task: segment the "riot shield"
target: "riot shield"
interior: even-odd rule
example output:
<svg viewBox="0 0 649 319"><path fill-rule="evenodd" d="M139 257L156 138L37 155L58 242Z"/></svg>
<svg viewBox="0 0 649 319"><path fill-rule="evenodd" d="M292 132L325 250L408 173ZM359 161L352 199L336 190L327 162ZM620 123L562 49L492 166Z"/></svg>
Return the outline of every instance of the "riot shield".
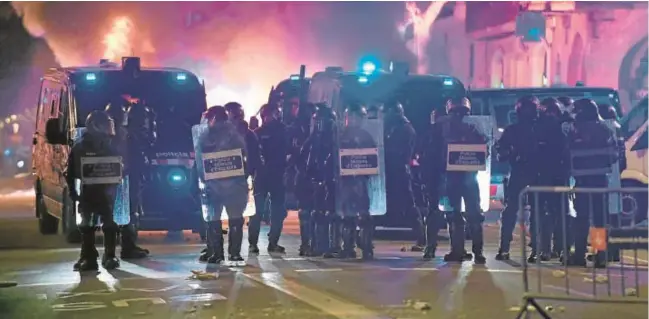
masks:
<svg viewBox="0 0 649 319"><path fill-rule="evenodd" d="M112 184L117 186L113 208L113 217L116 224L120 226L128 225L130 222L130 202L129 183L128 176L124 176L123 171L123 161L121 156L106 156L104 157L82 157L80 165L82 166L82 175L80 179L75 179L75 184L76 192L82 196L82 185L103 184ZM78 128L73 136L74 143L78 142L86 128ZM79 203L75 201L75 209L77 225L81 223L81 216L79 210ZM92 222L95 225L100 225L95 215Z"/></svg>
<svg viewBox="0 0 649 319"><path fill-rule="evenodd" d="M621 184L621 179L620 160L613 165L611 173L608 174L608 188L618 189L622 187ZM620 214L622 211L622 197L620 193L611 192L609 195L609 214ZM612 120L605 120L604 122L612 132L614 137L616 141L620 142L619 125L616 120L610 119ZM619 146L622 147L623 145Z"/></svg>
<svg viewBox="0 0 649 319"><path fill-rule="evenodd" d="M494 143L493 131L495 126L494 120L489 116L482 116L473 115L464 117L463 121L475 127L486 139L486 144L449 144L446 157L447 162L446 171L453 171L477 172L476 176L479 188L480 202L480 207L483 212L488 212L490 207L491 171L491 156ZM441 207L443 211L453 211L448 199L445 195L442 199ZM460 210L465 211L464 199Z"/></svg>
<svg viewBox="0 0 649 319"><path fill-rule="evenodd" d="M359 214L382 215L386 214L385 164L384 155L383 120L379 112L371 112L371 114L355 125L346 126L344 118L340 117L337 122L337 130L335 139L337 154L334 167L335 171L336 187L335 203L336 211L340 216L349 217Z"/></svg>
<svg viewBox="0 0 649 319"><path fill-rule="evenodd" d="M255 211L254 200L251 200L249 189L249 183L245 177L243 162L244 162L244 155L241 149L232 149L207 153L203 151L200 144L204 137L208 132L208 124L200 124L192 127L192 134L194 146L196 167L198 175L198 188L200 193L201 209L204 221L208 222L220 220L228 220L228 214L226 208L229 207L236 209L239 204L243 203L245 209L243 213L243 217L249 217L255 215ZM210 197L215 195L208 188L208 183L210 187L215 187L220 190L224 190L221 200L217 201ZM245 198L238 198L228 195L238 195L243 196L245 191ZM238 191L233 191L236 187Z"/></svg>

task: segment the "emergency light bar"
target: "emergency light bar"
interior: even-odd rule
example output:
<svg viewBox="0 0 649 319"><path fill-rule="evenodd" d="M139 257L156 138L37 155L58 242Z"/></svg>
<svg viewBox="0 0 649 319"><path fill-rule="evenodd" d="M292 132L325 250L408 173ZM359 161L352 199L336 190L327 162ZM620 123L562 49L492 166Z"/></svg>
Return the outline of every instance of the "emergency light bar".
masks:
<svg viewBox="0 0 649 319"><path fill-rule="evenodd" d="M298 80L300 79L300 75L297 75L293 74L295 75L290 75L289 79L293 81Z"/></svg>
<svg viewBox="0 0 649 319"><path fill-rule="evenodd" d="M87 73L85 76L86 81L95 81L96 79L96 74L94 73Z"/></svg>
<svg viewBox="0 0 649 319"><path fill-rule="evenodd" d="M176 76L176 80L179 81L185 81L187 79L187 75L184 73L178 73Z"/></svg>

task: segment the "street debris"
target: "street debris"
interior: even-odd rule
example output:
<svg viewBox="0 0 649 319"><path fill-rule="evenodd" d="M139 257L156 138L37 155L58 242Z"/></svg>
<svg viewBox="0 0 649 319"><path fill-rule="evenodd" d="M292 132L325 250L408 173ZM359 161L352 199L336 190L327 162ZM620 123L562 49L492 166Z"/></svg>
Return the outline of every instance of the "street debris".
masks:
<svg viewBox="0 0 649 319"><path fill-rule="evenodd" d="M218 273L209 273L204 271L196 270L191 270L192 274L191 276L186 279L191 280L202 280L200 281L215 280L219 277Z"/></svg>
<svg viewBox="0 0 649 319"><path fill-rule="evenodd" d="M566 272L562 270L555 270L552 272L552 276L556 278L562 278L566 277Z"/></svg>
<svg viewBox="0 0 649 319"><path fill-rule="evenodd" d="M608 277L604 275L597 275L594 280L593 279L589 277L585 277L583 282L587 282L591 283L594 281L596 283L603 284L608 282Z"/></svg>

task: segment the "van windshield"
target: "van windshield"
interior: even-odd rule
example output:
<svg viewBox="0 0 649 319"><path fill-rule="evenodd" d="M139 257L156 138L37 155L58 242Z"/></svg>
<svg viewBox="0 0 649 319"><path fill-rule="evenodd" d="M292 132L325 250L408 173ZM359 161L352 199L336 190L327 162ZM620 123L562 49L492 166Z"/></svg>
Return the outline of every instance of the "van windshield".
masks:
<svg viewBox="0 0 649 319"><path fill-rule="evenodd" d="M75 100L78 126L83 126L87 115L94 110L102 110L110 103L120 103L120 97L127 95L144 101L155 112L158 129L158 139L171 149L185 149L188 140L191 144L191 126L198 124L202 113L206 108L206 103L204 90L194 75L167 71L151 71L143 70L136 79L126 78L122 72L116 71L106 71L94 73L94 77L87 77L88 73L84 74L78 74L75 82L74 96Z"/></svg>

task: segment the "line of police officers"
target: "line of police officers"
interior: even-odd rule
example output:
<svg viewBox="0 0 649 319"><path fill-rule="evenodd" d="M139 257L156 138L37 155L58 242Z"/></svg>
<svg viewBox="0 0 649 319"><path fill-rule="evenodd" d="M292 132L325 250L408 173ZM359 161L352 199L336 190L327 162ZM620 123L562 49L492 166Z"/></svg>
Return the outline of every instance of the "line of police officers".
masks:
<svg viewBox="0 0 649 319"><path fill-rule="evenodd" d="M257 213L249 219L249 253L259 253L258 243L265 202L270 197L270 225L268 253L285 253L279 241L287 211L285 207L285 171L295 170L296 195L299 203L300 255L345 258L356 258L355 247L361 248L363 260L373 258L373 225L369 210L368 193L351 191L368 180L352 176L341 182L354 194L336 199L335 143L359 144L359 138L336 137L336 113L326 105L307 104L300 107L295 120L288 126L281 122L281 108L270 103L261 108L262 125L253 132L245 121L243 109L239 103L228 103L225 107L215 106L204 113L202 121L208 125L208 132L199 138L202 152L218 151L236 147L242 150L245 172L242 178L208 181L208 197L218 212L225 207L229 223L229 261L237 263L243 262L240 252L243 239L244 212L248 199L247 177L252 177ZM423 247L425 259L435 258L438 231L448 224L451 240L451 251L443 257L446 261L459 262L470 259L484 264L482 224L484 219L480 206L480 193L475 172L446 171L449 144L487 144L487 138L464 119L472 111L468 98L450 99L445 107L435 109L431 115L432 124L415 153L415 132L397 101L384 105L386 170L388 209L398 211L415 221L413 228L419 237L413 251ZM528 185L567 185L570 174L569 151L573 149L616 147L615 137L599 117L597 105L591 100L573 101L549 99L539 102L535 97L524 97L516 103L517 123L507 127L496 145L497 159L510 162L512 170L506 193L507 208L502 212L500 248L496 259L508 259L518 208L518 193ZM591 210L597 227L603 225L604 195L591 200L576 194L575 203L577 217L565 228L559 225L565 219L558 214L568 211L560 207L567 204L561 196L543 195L537 207L543 207L542 221L531 220L533 233L531 261L547 260L575 246L575 253L564 258L571 265L584 265ZM102 216L106 250L102 264L107 268L117 267L119 262L115 257L116 226L110 213L114 197L113 185L88 185L78 194L70 187L72 198L79 201L84 222L79 226L84 237L81 256L75 270L97 269L97 253L94 247L94 229L89 221L91 213ZM69 186L80 175L79 157L94 154L123 154L114 122L121 122L123 113L110 107L104 112L93 112L87 117L85 134L72 150L68 172ZM222 224L218 221L208 222L207 246L199 260L219 264L225 260ZM146 256L149 252L136 246L128 231L133 227L128 225L122 233L122 258ZM367 116L367 110L359 104L350 104L345 111L347 130L353 131ZM423 185L424 209L418 209L413 193L411 166L413 157L421 167L418 177ZM607 175L576 176L576 187L606 187ZM140 123L144 130L128 133L128 137L147 141L127 145L149 145L152 137L146 123ZM445 214L438 209L442 189L446 189L452 211ZM137 170L141 161L129 159L127 171L138 181L142 180ZM471 233L472 254L465 250L465 229ZM618 158L614 155L594 159L612 166ZM148 119L146 107L135 113L134 119ZM144 150L127 150L129 155L140 158ZM336 212L336 200L343 201L343 212ZM566 228L574 231L564 240L561 235ZM606 264L600 255L596 256L596 264ZM536 236L542 236L541 246L537 247ZM466 205L463 213L460 208L462 200ZM550 247L553 231L555 246ZM138 205L137 194L132 204ZM538 223L541 234L536 233Z"/></svg>

